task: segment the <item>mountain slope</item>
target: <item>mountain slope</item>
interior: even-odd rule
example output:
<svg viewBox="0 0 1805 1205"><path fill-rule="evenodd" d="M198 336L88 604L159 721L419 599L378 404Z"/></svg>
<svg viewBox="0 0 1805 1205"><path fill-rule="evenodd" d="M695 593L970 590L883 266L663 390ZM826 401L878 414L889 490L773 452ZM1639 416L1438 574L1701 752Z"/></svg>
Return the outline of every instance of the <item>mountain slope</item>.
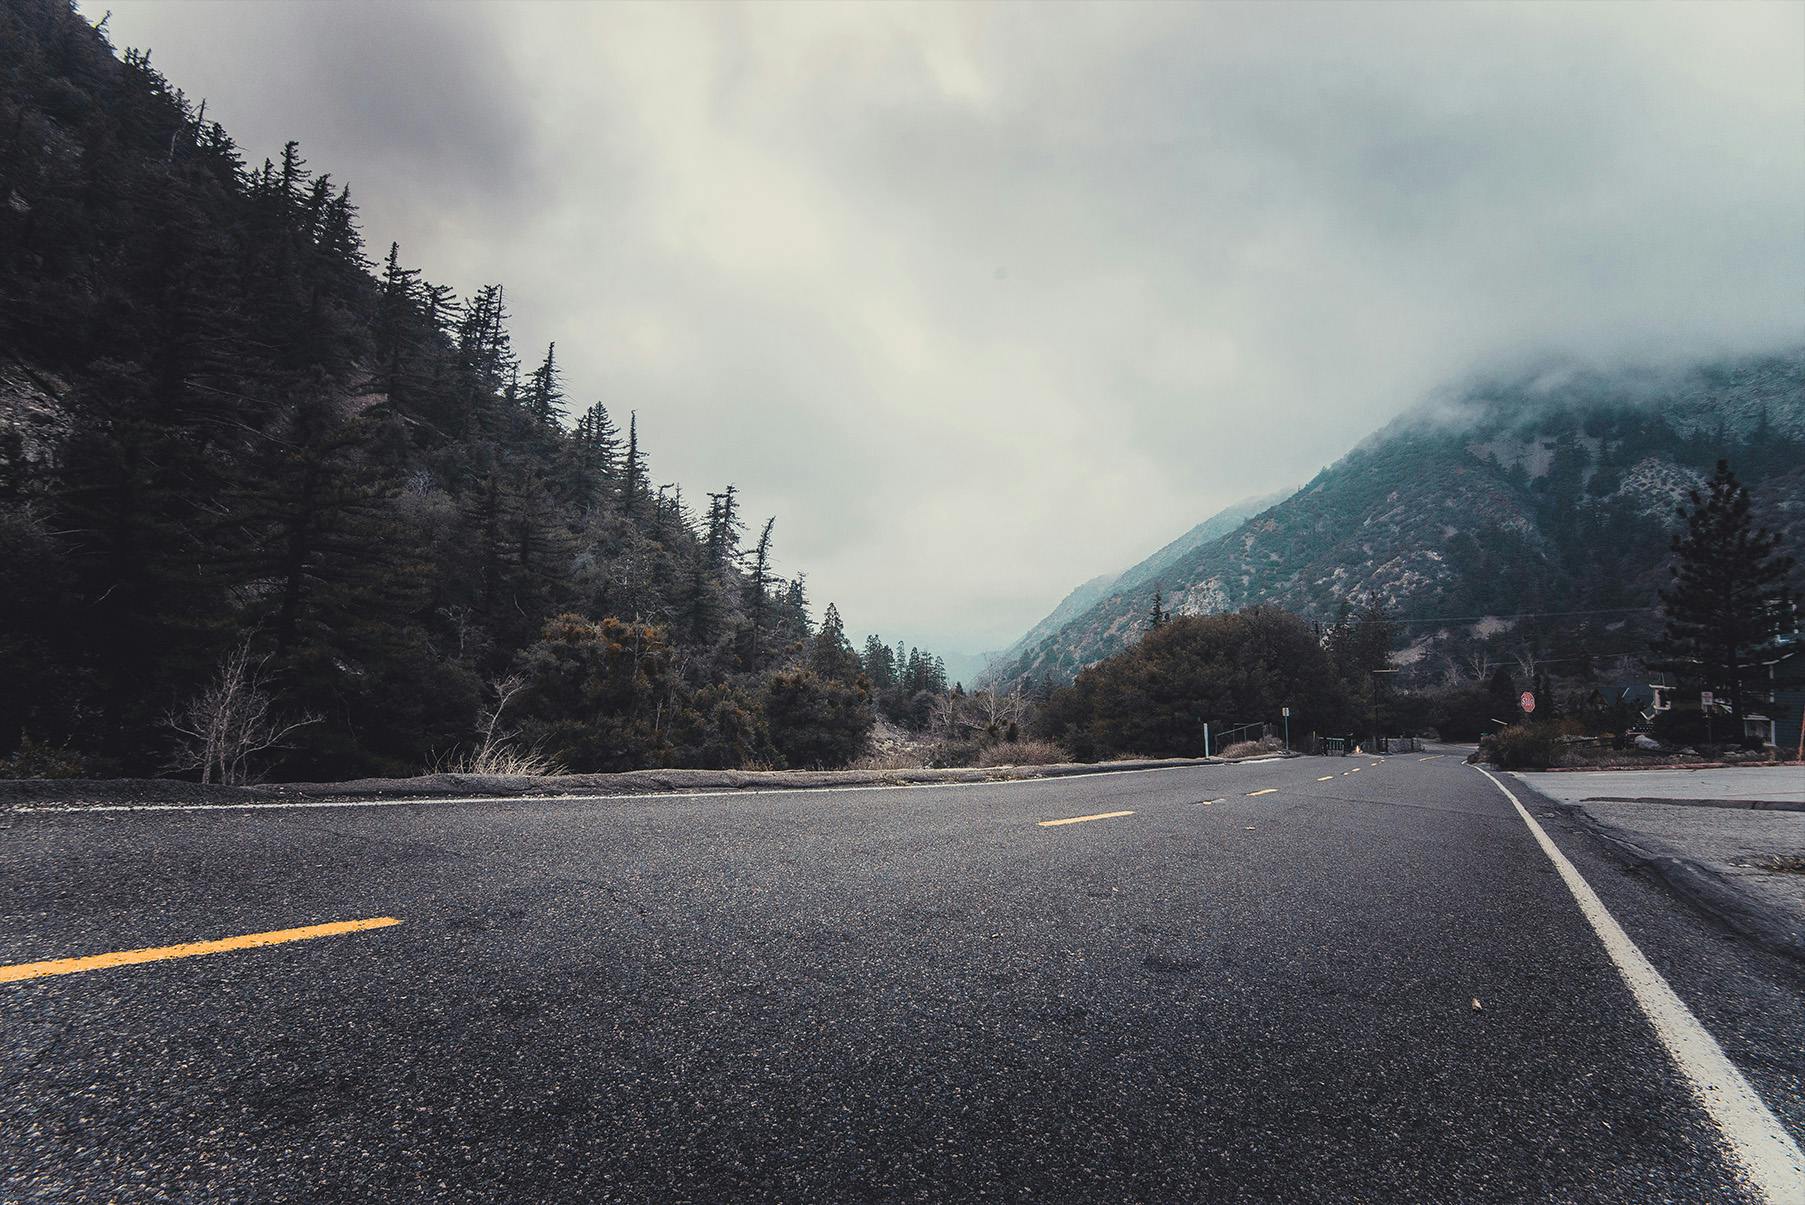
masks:
<svg viewBox="0 0 1805 1205"><path fill-rule="evenodd" d="M1314 619L1329 619L1343 603L1378 602L1406 620L1416 661L1441 652L1444 663L1474 641L1516 641L1545 658L1561 640L1589 650L1614 641L1626 650L1639 638L1663 575L1673 506L1724 455L1754 489L1765 521L1783 530L1794 549L1805 535L1805 497L1799 465L1805 462L1805 351L1699 365L1681 372L1605 372L1572 367L1483 382L1436 397L1370 438L1295 494L1222 535L1171 558L1158 574L1171 611L1198 615L1269 602ZM1152 581L1123 575L1081 613L1022 645L1003 677L1064 679L1138 639L1146 629ZM1559 625L1507 620L1469 625L1467 617L1609 610L1609 616L1566 617ZM1440 616L1461 619L1451 626L1422 622Z"/></svg>
<svg viewBox="0 0 1805 1205"><path fill-rule="evenodd" d="M1187 532L1121 573L1100 575L1073 589L1050 613L994 660L999 667L1011 667L1027 651L1057 633L1113 593L1120 593L1156 579L1198 548L1236 529L1248 519L1287 496L1288 490L1257 498L1244 499L1229 506L1194 526Z"/></svg>
<svg viewBox="0 0 1805 1205"><path fill-rule="evenodd" d="M1118 576L1109 588L1116 590L1126 590L1147 584L1157 584L1157 580L1203 546L1235 530L1248 520L1290 496L1293 491L1288 489L1257 497L1241 500L1216 513Z"/></svg>

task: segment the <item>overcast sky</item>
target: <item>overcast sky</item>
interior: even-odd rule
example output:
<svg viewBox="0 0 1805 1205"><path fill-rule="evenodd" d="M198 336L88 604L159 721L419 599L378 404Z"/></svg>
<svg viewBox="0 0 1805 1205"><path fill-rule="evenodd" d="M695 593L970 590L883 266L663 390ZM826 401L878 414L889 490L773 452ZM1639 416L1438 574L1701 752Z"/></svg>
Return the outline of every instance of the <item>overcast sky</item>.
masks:
<svg viewBox="0 0 1805 1205"><path fill-rule="evenodd" d="M298 138L312 166L350 184L373 258L398 239L405 259L465 294L491 280L507 284L516 348L531 361L555 338L573 402L637 410L657 481L681 481L688 498L736 482L753 516L775 514L782 569L806 570L815 602L838 601L851 629L966 653L1008 644L1081 579L1125 567L1226 503L1301 481L1436 385L1485 365L1550 351L1605 359L1805 342L1805 5L1522 5L796 6L83 2L91 17L111 7L114 44L152 48L156 65L219 118L253 161Z"/></svg>

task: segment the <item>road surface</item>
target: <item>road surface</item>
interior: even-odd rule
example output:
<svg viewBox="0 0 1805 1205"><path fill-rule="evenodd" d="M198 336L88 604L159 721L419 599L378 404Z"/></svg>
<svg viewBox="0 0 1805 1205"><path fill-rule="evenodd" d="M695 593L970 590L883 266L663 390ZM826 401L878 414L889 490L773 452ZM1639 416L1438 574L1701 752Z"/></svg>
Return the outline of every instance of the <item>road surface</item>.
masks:
<svg viewBox="0 0 1805 1205"><path fill-rule="evenodd" d="M1805 977L1799 964L1751 949L1621 867L1507 778L1552 841L1553 857L1499 787L1454 754L1312 758L999 784L704 797L1 814L0 1200L400 1200L1681 1201L1785 1200L1799 1184L1771 1160L1805 1132ZM1692 1084L1716 1049L1749 1091L1704 1102ZM1649 1019L1650 982L1628 986L1624 945L1676 996L1660 1031ZM1620 930L1614 947L1582 908L1557 855Z"/></svg>

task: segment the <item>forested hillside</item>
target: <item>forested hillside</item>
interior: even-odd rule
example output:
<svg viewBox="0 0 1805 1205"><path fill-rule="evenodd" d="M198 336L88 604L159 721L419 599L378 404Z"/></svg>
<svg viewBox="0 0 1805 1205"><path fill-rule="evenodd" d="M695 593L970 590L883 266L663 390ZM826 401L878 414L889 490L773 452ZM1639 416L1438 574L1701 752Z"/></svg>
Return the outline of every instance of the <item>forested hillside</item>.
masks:
<svg viewBox="0 0 1805 1205"><path fill-rule="evenodd" d="M1060 681L1139 640L1149 627L1155 586L1172 614L1205 615L1270 603L1322 624L1349 606L1382 606L1401 624L1410 676L1420 681L1482 676L1496 659L1570 666L1621 651L1639 656L1653 628L1655 592L1665 581L1675 504L1725 456L1754 491L1759 514L1796 549L1805 543L1805 352L1701 364L1685 371L1601 372L1570 368L1481 383L1435 399L1374 436L1284 501L1176 559L1153 580L1115 586L1084 610L1020 650L1004 679Z"/></svg>
<svg viewBox="0 0 1805 1205"><path fill-rule="evenodd" d="M0 759L19 751L93 773L201 769L209 757L195 725L247 722L272 741L263 760L282 776L414 773L512 734L576 771L648 765L837 764L857 752L872 724L871 688L835 614L812 634L803 582L772 572L773 521L750 522L730 484L697 500L658 480L628 400L571 396L555 347L515 349L499 283L463 300L410 265L401 247L364 248L352 193L291 143L276 161L246 162L228 135L137 53L120 55L63 0L10 0L0 11Z"/></svg>

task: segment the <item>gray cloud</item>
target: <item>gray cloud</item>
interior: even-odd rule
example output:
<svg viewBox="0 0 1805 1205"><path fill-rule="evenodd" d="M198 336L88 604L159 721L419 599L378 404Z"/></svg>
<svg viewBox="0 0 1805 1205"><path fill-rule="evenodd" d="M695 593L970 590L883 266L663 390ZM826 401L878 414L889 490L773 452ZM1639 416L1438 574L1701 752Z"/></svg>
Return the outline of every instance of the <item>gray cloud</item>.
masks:
<svg viewBox="0 0 1805 1205"><path fill-rule="evenodd" d="M1436 386L1485 364L1542 356L1669 356L1799 341L1805 314L1805 9L1797 6L702 6L177 4L115 3L115 41L154 47L158 64L259 156L299 137L314 165L352 183L372 246L399 239L408 258L463 290L493 278L508 283L523 352L556 338L576 396L638 410L657 474L693 493L737 481L754 511L777 514L785 565L808 571L816 599L839 601L852 627L969 649L1000 644L1026 628L1076 581L1132 562L1224 503L1301 479Z"/></svg>

